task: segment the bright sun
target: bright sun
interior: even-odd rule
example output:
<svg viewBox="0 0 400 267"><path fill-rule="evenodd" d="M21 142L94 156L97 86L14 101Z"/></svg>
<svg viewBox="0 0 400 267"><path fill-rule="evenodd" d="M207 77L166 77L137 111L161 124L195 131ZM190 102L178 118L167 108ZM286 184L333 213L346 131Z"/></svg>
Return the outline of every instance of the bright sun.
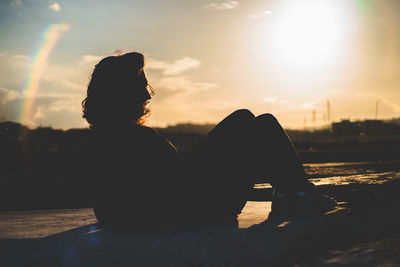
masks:
<svg viewBox="0 0 400 267"><path fill-rule="evenodd" d="M338 56L344 38L345 26L345 21L341 15L339 7L335 1L308 0L308 1L297 0L293 1L277 10L269 28L271 31L268 40L273 59L280 65L286 68L296 69L296 71L303 70L314 70L330 64L334 62Z"/></svg>

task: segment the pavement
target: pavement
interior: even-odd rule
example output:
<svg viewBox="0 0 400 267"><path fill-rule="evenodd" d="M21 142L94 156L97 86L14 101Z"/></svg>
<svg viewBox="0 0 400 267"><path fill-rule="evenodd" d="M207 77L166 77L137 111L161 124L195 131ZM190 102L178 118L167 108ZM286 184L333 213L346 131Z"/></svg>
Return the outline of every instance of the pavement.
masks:
<svg viewBox="0 0 400 267"><path fill-rule="evenodd" d="M279 222L267 220L271 202L267 201L270 190L266 185L258 185L255 190L253 201L248 201L239 218L239 227L229 226L219 226L163 233L151 233L119 232L103 229L98 224L91 209L73 209L0 212L0 266L204 266L337 266L374 265L395 266L399 262L400 218L397 214L400 197L397 192L400 188L400 172L392 171L336 176L314 180L320 190L345 203L321 216Z"/></svg>

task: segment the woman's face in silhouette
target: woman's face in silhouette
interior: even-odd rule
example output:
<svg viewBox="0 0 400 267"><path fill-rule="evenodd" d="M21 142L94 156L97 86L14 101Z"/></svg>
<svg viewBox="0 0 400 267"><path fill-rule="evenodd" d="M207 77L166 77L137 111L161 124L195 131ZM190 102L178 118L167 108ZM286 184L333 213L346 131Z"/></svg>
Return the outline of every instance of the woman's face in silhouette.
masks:
<svg viewBox="0 0 400 267"><path fill-rule="evenodd" d="M141 80L141 86L143 86L144 96L147 99L145 100L151 99L151 93L149 91L149 86L147 78L143 69L142 74L141 76L140 74Z"/></svg>
<svg viewBox="0 0 400 267"><path fill-rule="evenodd" d="M134 102L139 103L141 103L150 99L152 98L148 89L148 81L146 77L145 73L143 70L136 74L135 72L134 78L133 76L130 81L125 81L127 82L126 86L128 86L128 89L126 97L130 100L134 100Z"/></svg>

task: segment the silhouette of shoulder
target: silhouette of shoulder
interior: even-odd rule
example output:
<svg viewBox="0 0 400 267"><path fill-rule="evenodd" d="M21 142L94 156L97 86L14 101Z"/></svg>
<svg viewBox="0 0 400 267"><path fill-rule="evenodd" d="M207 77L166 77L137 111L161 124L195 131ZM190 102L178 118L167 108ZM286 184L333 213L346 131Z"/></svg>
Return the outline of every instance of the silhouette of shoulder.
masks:
<svg viewBox="0 0 400 267"><path fill-rule="evenodd" d="M93 151L97 151L97 153L113 160L117 160L116 158L124 157L124 161L131 159L137 162L142 162L150 159L153 162L166 163L180 159L177 151L174 145L161 135L154 129L150 127L138 125L130 125L125 127L113 128L100 128L94 130Z"/></svg>
<svg viewBox="0 0 400 267"><path fill-rule="evenodd" d="M132 134L136 141L142 143L146 146L148 150L161 153L171 154L178 157L177 151L174 145L168 140L162 136L154 129L146 126L134 125L132 128Z"/></svg>

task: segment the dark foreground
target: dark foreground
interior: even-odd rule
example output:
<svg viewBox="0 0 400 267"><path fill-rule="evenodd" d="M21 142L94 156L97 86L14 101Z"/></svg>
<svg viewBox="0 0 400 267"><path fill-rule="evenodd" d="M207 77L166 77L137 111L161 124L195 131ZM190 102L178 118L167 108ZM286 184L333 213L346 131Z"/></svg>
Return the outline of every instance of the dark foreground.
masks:
<svg viewBox="0 0 400 267"><path fill-rule="evenodd" d="M321 173L326 173L326 178L313 180L323 192L343 202L337 209L319 217L301 219L285 222L274 222L266 220L269 207L270 190L263 185L258 185L257 189L239 219L239 228L232 226L223 226L164 233L136 233L134 228L130 233L105 230L98 227L91 209L0 212L0 266L283 266L287 265L310 266L373 266L377 265L392 266L400 266L400 217L398 213L400 201L400 172L394 168L387 168L382 164L373 163L374 167L363 164L341 165L319 165L308 167L313 177L322 177Z"/></svg>

